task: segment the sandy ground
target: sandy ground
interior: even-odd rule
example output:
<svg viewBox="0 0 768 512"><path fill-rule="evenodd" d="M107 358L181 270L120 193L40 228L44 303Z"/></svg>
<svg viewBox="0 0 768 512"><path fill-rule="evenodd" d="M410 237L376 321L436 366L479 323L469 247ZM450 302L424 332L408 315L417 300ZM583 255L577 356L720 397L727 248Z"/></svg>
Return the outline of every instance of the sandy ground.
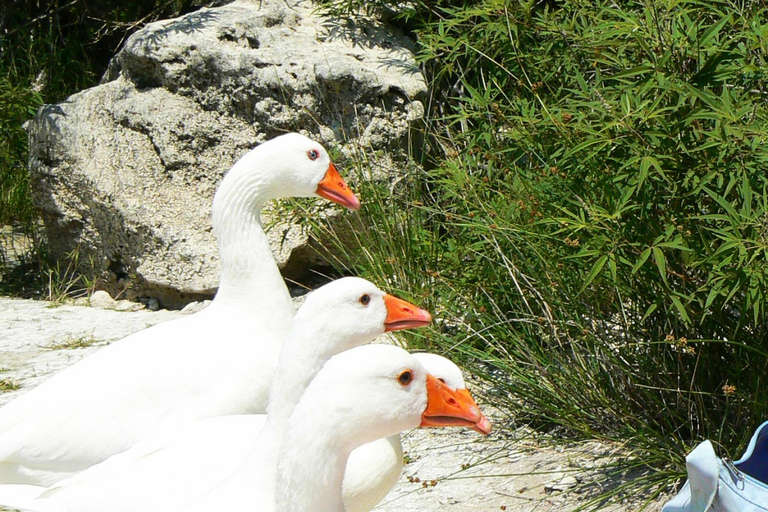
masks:
<svg viewBox="0 0 768 512"><path fill-rule="evenodd" d="M475 392L479 402L489 412L496 429L487 439L469 430L451 429L416 430L403 435L408 460L399 483L376 509L377 512L444 512L477 511L540 512L573 511L587 503L596 486L585 488L584 483L590 481L598 461L607 455L616 456L614 448L594 442L571 445L566 447L541 444L534 433L510 427L502 414L485 404L482 396ZM184 314L174 311L117 311L85 306L55 305L40 301L0 298L0 405L40 383L49 376L110 342L121 338L130 333ZM629 496L622 504L604 507L600 510L615 512L632 512L641 509L642 500ZM659 511L662 500L650 504L646 510Z"/></svg>

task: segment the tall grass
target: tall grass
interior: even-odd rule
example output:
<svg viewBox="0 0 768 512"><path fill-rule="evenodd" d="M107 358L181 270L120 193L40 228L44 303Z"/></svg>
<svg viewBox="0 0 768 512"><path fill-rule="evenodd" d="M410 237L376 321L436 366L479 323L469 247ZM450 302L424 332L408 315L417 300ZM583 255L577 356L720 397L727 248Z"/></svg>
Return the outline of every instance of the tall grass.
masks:
<svg viewBox="0 0 768 512"><path fill-rule="evenodd" d="M767 12L765 2L693 1L642 2L572 1L541 4L487 0L470 4L459 2L415 3L407 14L420 44L420 57L432 81L432 123L428 130L430 165L399 182L412 188L388 201L383 193L366 200L363 215L373 231L351 246L348 265L376 279L394 279L434 298L441 323L425 340L482 373L500 389L497 398L521 421L583 437L619 441L630 451L624 463L650 471L634 484L652 489L683 474L683 454L704 437L716 441L724 454L739 455L755 427L768 417L766 302L768 202L765 193L768 161ZM390 259L409 270L389 268ZM344 2L341 11L357 7Z"/></svg>

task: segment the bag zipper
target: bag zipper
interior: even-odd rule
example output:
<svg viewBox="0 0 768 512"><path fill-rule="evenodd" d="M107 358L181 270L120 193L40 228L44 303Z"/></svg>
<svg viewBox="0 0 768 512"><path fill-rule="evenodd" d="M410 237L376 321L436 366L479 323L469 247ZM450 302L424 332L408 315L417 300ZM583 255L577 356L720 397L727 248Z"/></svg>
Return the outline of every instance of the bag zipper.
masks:
<svg viewBox="0 0 768 512"><path fill-rule="evenodd" d="M723 457L722 460L724 464L735 478L742 484L745 480L745 474L740 471L735 465L731 458Z"/></svg>

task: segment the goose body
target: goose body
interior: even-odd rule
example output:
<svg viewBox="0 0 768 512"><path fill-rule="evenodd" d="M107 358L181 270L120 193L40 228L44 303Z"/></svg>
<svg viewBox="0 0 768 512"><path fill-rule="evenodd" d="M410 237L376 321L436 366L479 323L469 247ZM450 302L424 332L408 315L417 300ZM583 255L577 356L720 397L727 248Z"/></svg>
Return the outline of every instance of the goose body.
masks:
<svg viewBox="0 0 768 512"><path fill-rule="evenodd" d="M271 496L274 490L277 448L289 416L307 386L326 360L338 352L370 341L386 331L421 326L432 320L428 313L406 302L386 294L367 281L357 278L345 278L333 282L311 293L297 314L281 351L278 369L269 400L269 415L239 415L210 418L189 423L181 427L171 427L140 442L130 449L47 489L0 485L0 503L27 510L85 512L109 511L156 512L203 510L210 505L227 510L249 510L258 497Z"/></svg>
<svg viewBox="0 0 768 512"><path fill-rule="evenodd" d="M129 448L148 433L194 419L225 415L264 412L282 341L291 327L294 311L288 291L273 258L258 214L266 201L279 197L322 196L355 210L360 204L344 183L321 145L298 134L286 134L264 143L242 157L224 177L213 202L213 224L219 247L222 270L219 289L211 305L201 312L140 331L114 343L61 372L0 409L0 483L17 483L47 486L83 470Z"/></svg>

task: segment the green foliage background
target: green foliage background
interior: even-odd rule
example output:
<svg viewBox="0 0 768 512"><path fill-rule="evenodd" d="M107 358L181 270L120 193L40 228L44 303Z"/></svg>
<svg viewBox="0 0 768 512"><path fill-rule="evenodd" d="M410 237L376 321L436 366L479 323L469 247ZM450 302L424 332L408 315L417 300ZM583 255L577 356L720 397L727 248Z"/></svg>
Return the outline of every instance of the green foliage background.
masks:
<svg viewBox="0 0 768 512"><path fill-rule="evenodd" d="M754 428L768 417L766 298L768 223L766 188L768 121L768 12L764 1L708 0L620 1L418 0L411 2L328 0L323 9L343 18L367 15L390 17L417 40L419 57L430 83L423 164L410 169L394 190L366 175L372 156L363 151L351 162L357 169L365 207L342 235L328 225L318 225L341 270L366 276L433 309L435 327L411 341L448 354L492 382L493 402L507 408L515 421L568 436L619 441L629 450L620 465L640 470L631 485L653 491L683 474L683 454L702 438L714 439L723 453L739 456ZM127 32L154 18L192 8L187 2L98 3L99 7L77 0L35 13L36 2L20 2L3 16L0 64L1 148L2 223L33 224L24 175L25 136L19 125L42 101L53 102L94 83ZM341 242L351 233L357 238L352 247Z"/></svg>
<svg viewBox="0 0 768 512"><path fill-rule="evenodd" d="M631 486L655 490L684 473L683 454L704 437L721 444L721 452L738 459L755 427L768 418L766 299L768 88L768 14L764 1L591 1L534 2L488 0L477 2L418 2L399 16L418 37L421 60L431 79L428 162L422 174L414 171L397 200L387 203L387 193L371 191L364 205L372 231L362 238L349 267L407 291L428 289L442 324L422 342L464 360L497 385L497 396L517 419L544 428L564 429L570 435L619 441L631 451L622 464L642 470ZM327 5L335 14L375 13L393 6L338 2ZM403 240L370 247L376 233L391 233L401 231Z"/></svg>

